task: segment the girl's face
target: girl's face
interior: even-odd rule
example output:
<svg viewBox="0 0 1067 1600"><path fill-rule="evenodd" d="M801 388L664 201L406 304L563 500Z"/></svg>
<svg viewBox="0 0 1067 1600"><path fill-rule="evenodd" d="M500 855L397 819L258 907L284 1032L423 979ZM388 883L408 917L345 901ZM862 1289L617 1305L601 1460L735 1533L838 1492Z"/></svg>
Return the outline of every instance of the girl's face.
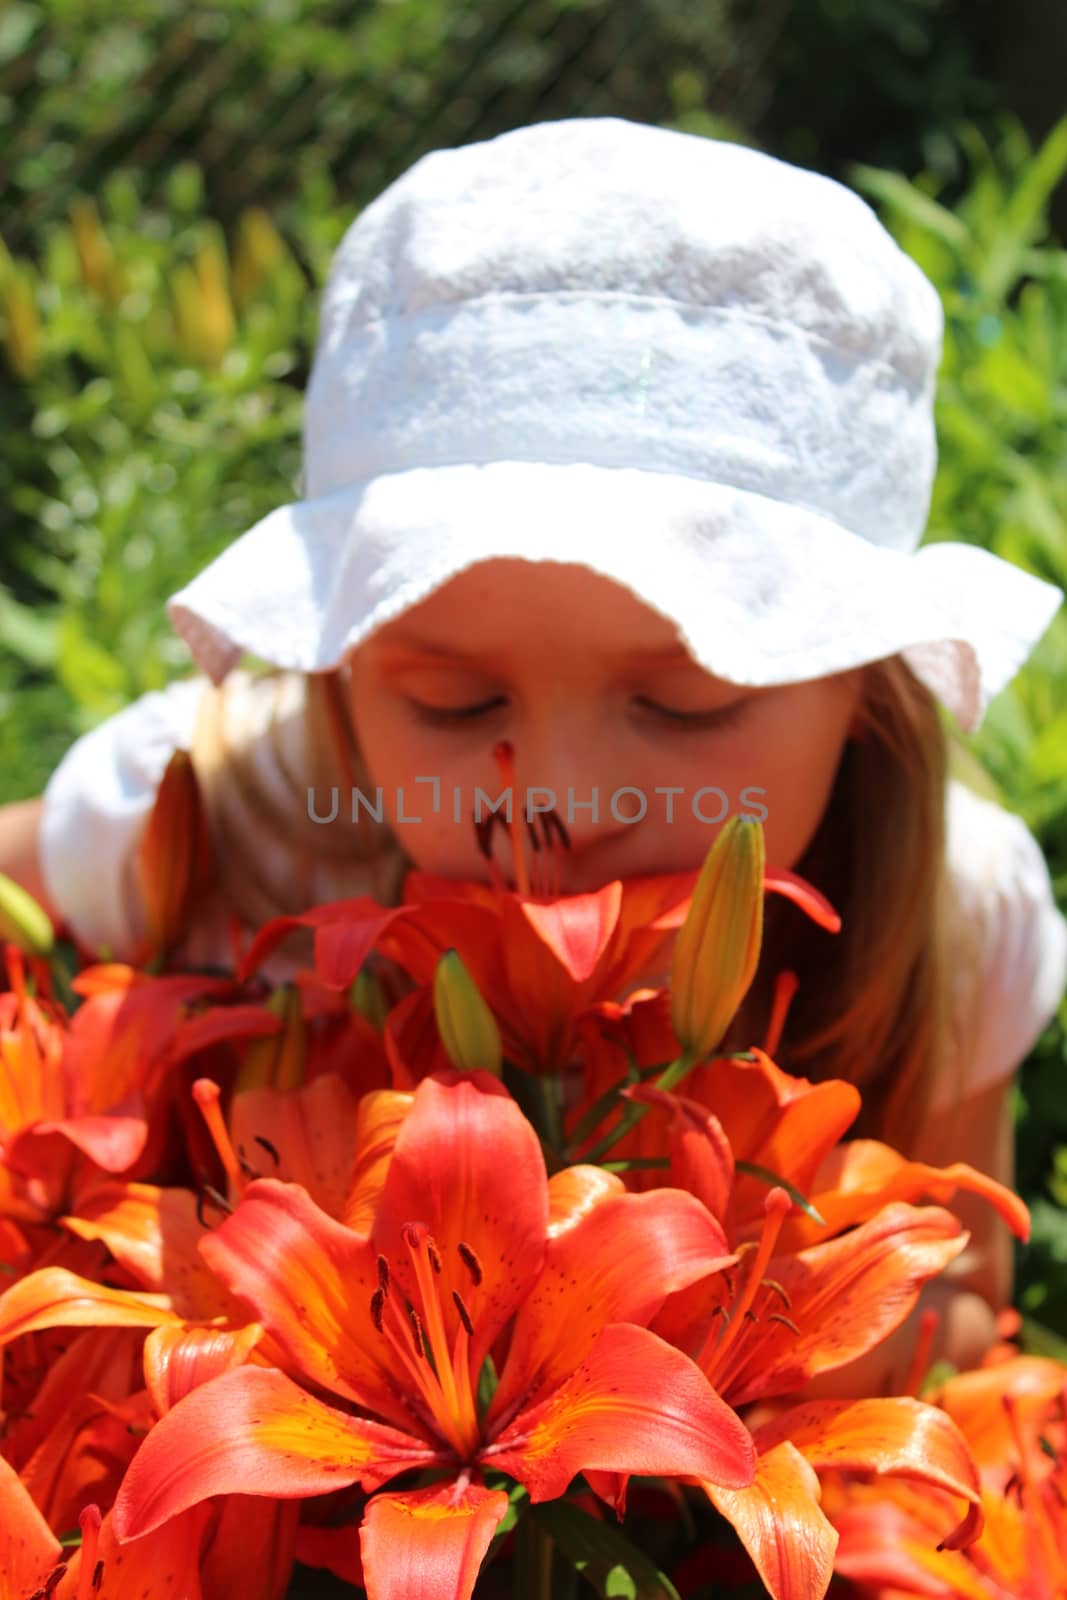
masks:
<svg viewBox="0 0 1067 1600"><path fill-rule="evenodd" d="M790 869L801 858L823 814L862 689L862 670L797 684L753 690L715 678L691 660L671 623L624 588L582 566L501 558L473 566L370 638L351 658L351 712L367 767L402 846L419 869L449 877L488 878L471 821L479 788L483 817L505 787L491 752L498 741L509 740L515 751L514 806L554 807L570 834L560 892L593 891L616 878L698 868L728 815L746 813L764 824L768 865ZM512 882L510 856L496 828L494 855Z"/></svg>

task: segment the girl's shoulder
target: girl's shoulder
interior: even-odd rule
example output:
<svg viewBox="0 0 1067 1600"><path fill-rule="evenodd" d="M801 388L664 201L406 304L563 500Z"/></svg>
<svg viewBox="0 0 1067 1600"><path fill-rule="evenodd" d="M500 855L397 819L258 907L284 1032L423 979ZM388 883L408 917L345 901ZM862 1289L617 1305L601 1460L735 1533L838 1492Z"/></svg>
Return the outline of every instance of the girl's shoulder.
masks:
<svg viewBox="0 0 1067 1600"><path fill-rule="evenodd" d="M135 848L169 759L176 749L191 749L205 694L213 690L209 678L199 676L175 681L163 689L147 693L76 740L55 769L43 794L40 839L41 870L48 895L81 941L92 950L107 949L119 955L129 950L141 935L142 916L135 875ZM226 718L235 738L268 750L262 736L269 725L300 730L303 686L298 675L265 675L235 670L226 682Z"/></svg>
<svg viewBox="0 0 1067 1600"><path fill-rule="evenodd" d="M1046 861L1036 839L1021 818L952 777L946 795L946 916L951 1004L951 1068L960 1085L956 1093L976 1094L1014 1074L1054 1015L1067 988L1067 922L1058 910ZM943 1099L953 1098L946 1075Z"/></svg>

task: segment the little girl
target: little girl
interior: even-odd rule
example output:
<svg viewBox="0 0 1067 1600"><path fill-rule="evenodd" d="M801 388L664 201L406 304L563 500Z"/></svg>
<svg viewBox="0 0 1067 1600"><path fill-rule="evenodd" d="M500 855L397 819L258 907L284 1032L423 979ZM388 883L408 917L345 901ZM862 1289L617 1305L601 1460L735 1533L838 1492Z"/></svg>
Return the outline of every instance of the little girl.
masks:
<svg viewBox="0 0 1067 1600"><path fill-rule="evenodd" d="M744 810L765 822L768 862L810 878L841 911L844 931L832 938L778 897L769 897L761 967L727 1045L763 1039L775 974L789 966L801 980L777 1057L793 1073L855 1080L865 1095L860 1133L885 1138L921 1160L964 1161L1011 1183L1013 1074L1055 1011L1067 979L1067 936L1038 846L1020 820L950 778L939 701L970 732L1044 632L1063 597L1056 588L967 543L920 544L935 467L933 400L943 323L938 294L859 198L834 182L742 147L605 117L541 124L422 159L362 213L341 242L327 285L305 415L305 500L273 511L168 602L170 617L206 674L145 697L77 742L48 784L40 817L40 867L49 903L88 947L123 957L144 928L134 869L138 837L170 752L190 748L205 791L219 881L185 955L224 963L228 915L254 927L273 915L364 892L395 902L408 864L453 876L485 876L471 820L477 792L501 793L492 747L506 738L515 750L516 804L554 805L570 834L561 889L580 892L618 877L698 867L726 814ZM972 1246L927 1298L943 1312L941 1351L964 1364L978 1359L1011 1292L1010 1240L987 1206L958 1202ZM908 1330L878 1360L906 1360ZM17 817L31 845L36 809ZM246 652L274 671L238 669Z"/></svg>

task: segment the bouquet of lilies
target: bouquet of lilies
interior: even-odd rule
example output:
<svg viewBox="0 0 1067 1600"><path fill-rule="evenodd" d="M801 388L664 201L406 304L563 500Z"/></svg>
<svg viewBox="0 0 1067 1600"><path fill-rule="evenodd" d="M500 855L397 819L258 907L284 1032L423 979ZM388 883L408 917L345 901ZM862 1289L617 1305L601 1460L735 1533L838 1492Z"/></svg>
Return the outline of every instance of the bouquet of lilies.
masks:
<svg viewBox="0 0 1067 1600"><path fill-rule="evenodd" d="M770 1594L776 1600L926 1596L1048 1600L1067 1595L1063 1367L996 1348L987 1367L927 1392L833 1400L804 1399L807 1380L855 1360L890 1335L968 1239L949 1205L957 1188L981 1194L1024 1239L1028 1214L1018 1198L972 1168L919 1166L877 1141L844 1139L861 1106L854 1085L792 1078L773 1059L796 980L781 973L769 1036L740 1053L718 1050L757 969L765 893L786 895L832 932L839 919L810 884L766 867L760 825L736 817L720 831L700 872L613 882L588 895L553 892L566 831L557 817L540 818L529 866L513 828L514 888L492 859L492 826L480 828L490 881L464 883L411 872L398 907L355 898L268 923L247 943L234 926L232 971L186 971L175 957L211 871L195 773L181 752L169 766L140 849L149 934L135 963L88 962L12 882L0 884L4 986L0 1006L0 1600L281 1600L288 1595L366 1595L370 1600ZM310 957L282 982L266 974L299 929Z"/></svg>

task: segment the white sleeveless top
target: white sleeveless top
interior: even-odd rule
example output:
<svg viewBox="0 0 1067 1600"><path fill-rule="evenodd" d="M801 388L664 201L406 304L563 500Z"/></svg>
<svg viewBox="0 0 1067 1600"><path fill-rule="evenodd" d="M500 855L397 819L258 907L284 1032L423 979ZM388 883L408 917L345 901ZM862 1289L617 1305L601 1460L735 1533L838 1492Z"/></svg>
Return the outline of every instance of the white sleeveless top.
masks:
<svg viewBox="0 0 1067 1600"><path fill-rule="evenodd" d="M1013 1075L1055 1013L1067 985L1067 923L1057 909L1044 856L1023 820L953 779L948 785L946 846L953 899L949 908L954 934L953 1052L934 1090L933 1108L951 1105L962 1093L975 1093ZM134 872L135 846L171 753L191 745L199 701L209 680L198 676L146 695L75 742L60 763L45 789L40 844L42 870L47 893L84 945L115 959L128 958L144 927ZM223 913L203 918L183 954L197 964L229 966L229 942ZM253 676L237 672L235 687L250 719L263 782L270 785L276 758L265 739L255 738L255 717L262 717L268 697L255 695ZM283 751L299 749L301 697L299 682L292 678L272 706ZM322 900L375 891L358 881L359 864L340 886L318 886ZM280 955L264 970L277 981L292 974L289 963Z"/></svg>

